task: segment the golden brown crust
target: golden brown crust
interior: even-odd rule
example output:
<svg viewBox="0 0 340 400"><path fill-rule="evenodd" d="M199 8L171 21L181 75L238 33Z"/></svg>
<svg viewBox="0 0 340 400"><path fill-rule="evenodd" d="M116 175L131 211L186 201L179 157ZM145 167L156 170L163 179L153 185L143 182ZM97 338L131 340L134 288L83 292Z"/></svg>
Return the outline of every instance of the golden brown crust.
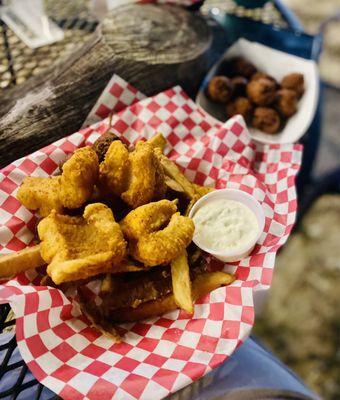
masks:
<svg viewBox="0 0 340 400"><path fill-rule="evenodd" d="M26 177L18 192L17 196L20 202L30 210L39 212L42 217L46 217L53 210L61 214L65 208L75 209L83 205L91 196L98 177L98 159L96 153L89 147L84 147L75 151L71 158L66 161L63 166L63 171L61 176L45 178Z"/></svg>
<svg viewBox="0 0 340 400"><path fill-rule="evenodd" d="M156 183L153 147L149 143L143 142L138 142L134 151L129 154L130 168L129 167L127 190L122 193L121 197L127 204L134 208L141 206L151 201L153 197Z"/></svg>
<svg viewBox="0 0 340 400"><path fill-rule="evenodd" d="M299 73L291 73L287 75L282 79L281 84L282 88L293 90L297 93L298 97L301 97L304 92L304 78L303 74Z"/></svg>
<svg viewBox="0 0 340 400"><path fill-rule="evenodd" d="M106 153L104 160L100 165L99 180L99 187L101 191L105 196L113 194L120 196L122 192L126 189L127 185L128 172L129 164L129 153L126 147L122 142L118 140L111 143Z"/></svg>
<svg viewBox="0 0 340 400"><path fill-rule="evenodd" d="M98 173L99 167L98 158L94 150L89 147L84 147L75 151L71 158L63 164L63 172L60 178L60 198L63 206L72 209L80 207L91 197L94 186L98 179Z"/></svg>
<svg viewBox="0 0 340 400"><path fill-rule="evenodd" d="M47 217L38 224L38 233L41 240L41 256L48 263L47 272L56 284L69 281L74 281L87 278L114 269L114 265L119 263L125 255L126 247L126 243L124 239L118 223L115 222L112 212L107 206L99 203L88 205L85 209L83 217L72 217L58 214L54 211Z"/></svg>
<svg viewBox="0 0 340 400"><path fill-rule="evenodd" d="M154 232L162 228L166 224L168 223L171 217L177 211L176 202L164 199L157 202L153 202L139 207L129 213L120 223L121 228L126 238L133 240L137 240L144 235Z"/></svg>
<svg viewBox="0 0 340 400"><path fill-rule="evenodd" d="M245 97L239 97L234 100L234 101L227 104L226 108L227 116L230 117L240 114L244 117L245 121L249 121L251 118L253 111L254 108L249 99Z"/></svg>
<svg viewBox="0 0 340 400"><path fill-rule="evenodd" d="M44 217L48 216L52 209L54 209L61 214L64 208L59 195L60 183L60 176L56 177L51 177L47 178L37 177L26 177L19 189L17 195L18 200L28 209L32 211L38 211L41 216Z"/></svg>
<svg viewBox="0 0 340 400"><path fill-rule="evenodd" d="M193 300L221 285L232 283L233 277L223 273L204 273L202 253L189 246L189 258L186 249L192 241L194 230L193 221L177 212L178 194L182 194L186 202L190 199L192 204L200 197L211 190L189 182L174 163L165 157L161 152L164 147L164 138L159 134L151 143L139 142L133 151L129 151L119 140L111 143L103 162L99 168L97 154L89 147L77 150L71 158L64 163L62 176L47 179L31 178L24 184L20 194L26 203L48 215L38 224L38 232L41 242L39 249L35 249L33 263L46 262L48 276L43 279L44 283L54 285L62 290L76 289L82 299L81 290L98 275L106 276L102 283L102 302L100 306L83 300L82 307L96 328L109 335L115 340L119 340L119 335L112 325L111 316L113 321L133 321L167 312L178 307L192 313ZM78 208L88 200L94 201L93 190L95 185L99 200L104 195L112 196L104 200L116 199L110 203L117 214L122 203L121 218L130 208L135 208L118 225L110 208L100 202L86 206L82 216L61 215L68 208ZM164 198L167 188L165 177L170 181L169 187L178 191L174 201L165 199L151 203L153 199ZM131 254L127 254L124 236L129 239ZM127 204L114 196L119 195ZM30 190L34 193L26 198ZM47 204L42 203L47 199Z"/></svg>
<svg viewBox="0 0 340 400"><path fill-rule="evenodd" d="M254 113L252 120L252 125L257 128L267 133L272 134L276 133L279 131L281 124L281 120L279 115L277 111L271 108L265 107L256 107Z"/></svg>
<svg viewBox="0 0 340 400"><path fill-rule="evenodd" d="M277 92L277 102L276 106L278 110L283 116L288 118L295 114L297 110L298 97L295 91L288 89L282 89Z"/></svg>
<svg viewBox="0 0 340 400"><path fill-rule="evenodd" d="M138 142L134 150L130 154L123 143L119 141L115 141L110 146L106 154L105 159L100 166L99 188L104 197L114 194L121 197L123 201L133 208L136 208L149 202L154 199L164 198L166 190L166 186L164 182L164 173L163 168L154 153L154 148L149 142Z"/></svg>
<svg viewBox="0 0 340 400"><path fill-rule="evenodd" d="M182 216L178 213L177 213L172 216L169 224L162 230L140 237L136 243L132 242L130 246L131 255L137 260L143 263L147 266L163 265L168 263L179 255L191 243L194 232L194 223L190 218Z"/></svg>

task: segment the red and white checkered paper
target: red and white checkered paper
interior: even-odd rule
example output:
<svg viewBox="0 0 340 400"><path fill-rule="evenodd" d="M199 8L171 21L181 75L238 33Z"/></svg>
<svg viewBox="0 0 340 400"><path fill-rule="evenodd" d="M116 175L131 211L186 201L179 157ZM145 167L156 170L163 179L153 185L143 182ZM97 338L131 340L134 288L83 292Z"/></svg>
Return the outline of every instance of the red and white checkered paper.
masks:
<svg viewBox="0 0 340 400"><path fill-rule="evenodd" d="M39 276L35 270L0 285L0 302L10 302L16 316L16 336L21 354L34 376L42 383L65 399L161 399L196 380L227 359L232 353L249 335L254 322L254 291L268 289L271 283L276 252L287 239L294 222L297 204L294 180L300 164L301 145L261 145L252 141L241 117L234 117L223 125L208 115L189 98L179 86L152 97L138 101L114 114L112 121L112 130L132 143L141 138L149 138L159 131L166 136L169 144L166 149L166 154L181 167L189 179L195 182L220 188L238 188L254 195L262 204L266 217L265 230L251 256L236 264L224 266L226 270L235 272L237 279L232 285L218 289L197 301L193 317L181 311L174 311L163 316L135 323L121 325L126 331L122 343L116 344L92 328L76 306L57 289L39 285ZM49 176L57 170L58 163L77 148L94 142L109 126L106 119L16 161L2 170L0 178L0 234L2 253L18 250L32 243L37 220L36 216L23 207L16 198L17 189L25 176ZM126 92L131 93L131 86L119 78L114 77L93 114L107 108L100 116L104 117L127 101ZM129 99L130 104L143 96L133 89ZM216 262L212 262L213 269L222 266Z"/></svg>

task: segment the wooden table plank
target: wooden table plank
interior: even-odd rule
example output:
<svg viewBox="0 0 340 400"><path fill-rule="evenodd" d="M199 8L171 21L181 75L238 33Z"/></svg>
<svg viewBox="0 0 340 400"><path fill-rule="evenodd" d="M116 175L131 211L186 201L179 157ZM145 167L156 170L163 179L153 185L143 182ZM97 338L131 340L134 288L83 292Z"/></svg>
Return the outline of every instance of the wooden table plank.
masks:
<svg viewBox="0 0 340 400"><path fill-rule="evenodd" d="M198 14L192 13L179 7L164 5L160 6L131 4L117 9L110 13L87 42L65 62L58 66L50 68L46 73L30 79L23 84L7 91L1 98L0 107L0 137L1 167L14 160L60 138L77 131L113 73L117 73L148 96L180 83L189 94L194 94L210 66L215 61L216 55L212 56L212 34L206 21Z"/></svg>

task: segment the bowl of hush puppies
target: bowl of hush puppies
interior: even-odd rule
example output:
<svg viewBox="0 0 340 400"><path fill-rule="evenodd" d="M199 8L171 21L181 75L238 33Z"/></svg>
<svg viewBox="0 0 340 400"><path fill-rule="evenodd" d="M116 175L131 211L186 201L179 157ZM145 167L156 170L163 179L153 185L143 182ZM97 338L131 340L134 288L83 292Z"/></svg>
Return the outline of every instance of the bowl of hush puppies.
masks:
<svg viewBox="0 0 340 400"><path fill-rule="evenodd" d="M314 61L308 60L279 51L255 42L240 39L231 47L227 51L222 58L210 71L204 81L196 99L197 103L206 111L214 117L223 122L236 115L242 115L253 138L264 143L292 143L298 141L308 129L314 117L319 93L319 80L317 67Z"/></svg>

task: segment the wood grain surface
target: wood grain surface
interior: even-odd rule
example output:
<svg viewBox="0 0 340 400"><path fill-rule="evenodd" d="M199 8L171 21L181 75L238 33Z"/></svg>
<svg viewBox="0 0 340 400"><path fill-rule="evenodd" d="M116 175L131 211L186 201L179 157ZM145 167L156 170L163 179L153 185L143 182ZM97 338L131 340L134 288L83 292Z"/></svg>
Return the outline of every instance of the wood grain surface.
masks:
<svg viewBox="0 0 340 400"><path fill-rule="evenodd" d="M47 73L31 78L24 83L5 92L0 98L0 138L1 166L5 166L10 162L43 146L78 130L113 73L117 73L147 95L151 95L179 83L191 96L197 91L199 84L214 60L211 56L212 35L206 20L199 15L175 6L160 6L131 4L119 8L110 13L87 42L65 62L49 69Z"/></svg>

